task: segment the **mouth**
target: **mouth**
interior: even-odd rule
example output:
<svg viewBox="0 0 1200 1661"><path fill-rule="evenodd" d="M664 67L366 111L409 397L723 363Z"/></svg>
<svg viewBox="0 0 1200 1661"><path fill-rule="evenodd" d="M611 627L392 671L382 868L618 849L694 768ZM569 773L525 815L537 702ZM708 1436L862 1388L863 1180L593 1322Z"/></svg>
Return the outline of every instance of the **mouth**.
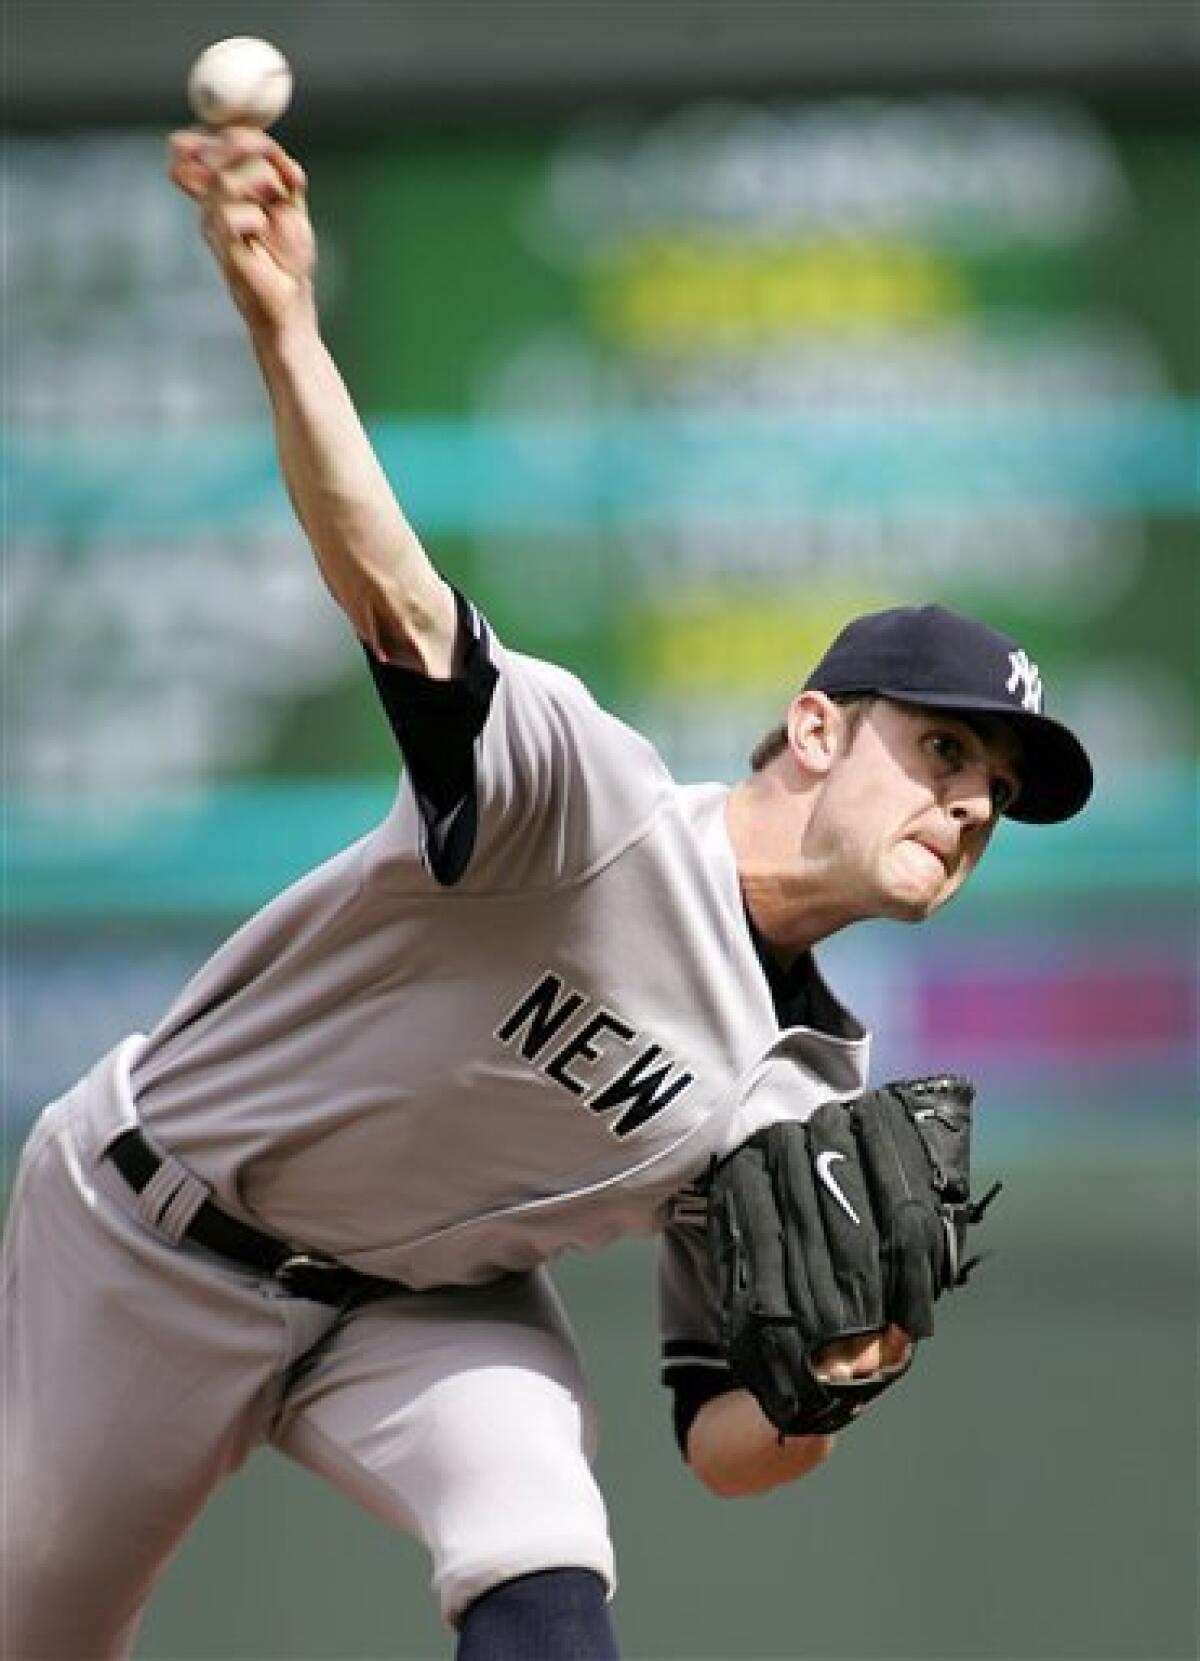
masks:
<svg viewBox="0 0 1200 1661"><path fill-rule="evenodd" d="M915 836L909 839L919 847L936 859L946 876L952 875L953 863L953 854L933 840L922 836Z"/></svg>

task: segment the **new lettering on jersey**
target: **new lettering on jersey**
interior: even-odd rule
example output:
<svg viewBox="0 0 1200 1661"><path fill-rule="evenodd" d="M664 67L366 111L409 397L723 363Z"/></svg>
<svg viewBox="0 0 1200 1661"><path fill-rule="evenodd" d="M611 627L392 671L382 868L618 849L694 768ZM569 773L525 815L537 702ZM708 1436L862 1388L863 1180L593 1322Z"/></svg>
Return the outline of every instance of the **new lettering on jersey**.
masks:
<svg viewBox="0 0 1200 1661"><path fill-rule="evenodd" d="M608 1126L615 1137L622 1138L663 1112L687 1090L696 1077L656 1043L650 1042L614 1076L594 1076L593 1070L612 1060L614 1043L630 1047L642 1041L642 1035L614 1012L593 1002L548 970L501 1022L495 1035L501 1043L516 1047L519 1053L593 1112L603 1115L628 1103L632 1105ZM549 1049L553 1042L567 1034L565 1042Z"/></svg>

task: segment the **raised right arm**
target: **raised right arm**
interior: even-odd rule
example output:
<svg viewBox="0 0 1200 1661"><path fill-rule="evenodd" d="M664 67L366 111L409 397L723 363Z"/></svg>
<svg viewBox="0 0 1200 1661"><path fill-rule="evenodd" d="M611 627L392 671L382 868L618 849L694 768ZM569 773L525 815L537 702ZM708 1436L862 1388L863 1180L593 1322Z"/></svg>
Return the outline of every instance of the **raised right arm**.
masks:
<svg viewBox="0 0 1200 1661"><path fill-rule="evenodd" d="M170 176L200 206L202 228L245 324L271 402L279 460L289 495L328 588L361 639L381 658L444 679L454 672L457 629L455 600L405 517L367 437L341 375L320 335L313 292L316 246L306 203L304 170L271 138L254 129L229 128L216 135L184 130L170 140Z"/></svg>

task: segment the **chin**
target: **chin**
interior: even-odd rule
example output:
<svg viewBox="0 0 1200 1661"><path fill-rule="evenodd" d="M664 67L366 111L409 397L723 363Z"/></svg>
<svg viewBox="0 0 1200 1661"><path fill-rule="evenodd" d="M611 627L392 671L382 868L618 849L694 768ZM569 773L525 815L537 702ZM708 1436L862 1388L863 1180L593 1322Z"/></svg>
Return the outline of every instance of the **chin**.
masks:
<svg viewBox="0 0 1200 1661"><path fill-rule="evenodd" d="M898 885L893 887L884 898L884 907L882 915L896 921L914 923L925 921L943 907L956 891L948 884L943 884L933 891L908 885Z"/></svg>
<svg viewBox="0 0 1200 1661"><path fill-rule="evenodd" d="M914 924L925 921L937 911L944 902L940 899L903 901L899 899L893 899L892 904L880 914L892 921Z"/></svg>

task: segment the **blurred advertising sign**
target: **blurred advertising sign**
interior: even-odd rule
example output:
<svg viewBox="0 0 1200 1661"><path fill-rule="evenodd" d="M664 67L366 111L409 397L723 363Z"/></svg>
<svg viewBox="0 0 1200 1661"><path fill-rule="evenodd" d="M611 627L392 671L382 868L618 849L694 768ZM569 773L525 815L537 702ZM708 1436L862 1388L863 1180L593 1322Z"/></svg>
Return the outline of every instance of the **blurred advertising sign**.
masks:
<svg viewBox="0 0 1200 1661"><path fill-rule="evenodd" d="M421 129L305 152L322 240L326 326L396 483L436 553L515 641L564 660L655 737L681 774L729 773L833 629L857 609L931 596L981 612L1032 642L1056 705L1085 729L1118 793L1133 758L1158 770L1194 755L1198 362L1194 309L1200 135L1182 123L1104 122L1071 101L940 97L698 105L501 126ZM6 641L16 673L6 736L12 781L43 798L118 792L132 815L144 798L239 777L361 774L389 763L370 701L356 696L358 657L310 572L275 473L264 403L236 324L183 204L163 182L158 136L102 134L14 140L8 150L14 252L5 276L13 336L6 404L10 493Z"/></svg>

